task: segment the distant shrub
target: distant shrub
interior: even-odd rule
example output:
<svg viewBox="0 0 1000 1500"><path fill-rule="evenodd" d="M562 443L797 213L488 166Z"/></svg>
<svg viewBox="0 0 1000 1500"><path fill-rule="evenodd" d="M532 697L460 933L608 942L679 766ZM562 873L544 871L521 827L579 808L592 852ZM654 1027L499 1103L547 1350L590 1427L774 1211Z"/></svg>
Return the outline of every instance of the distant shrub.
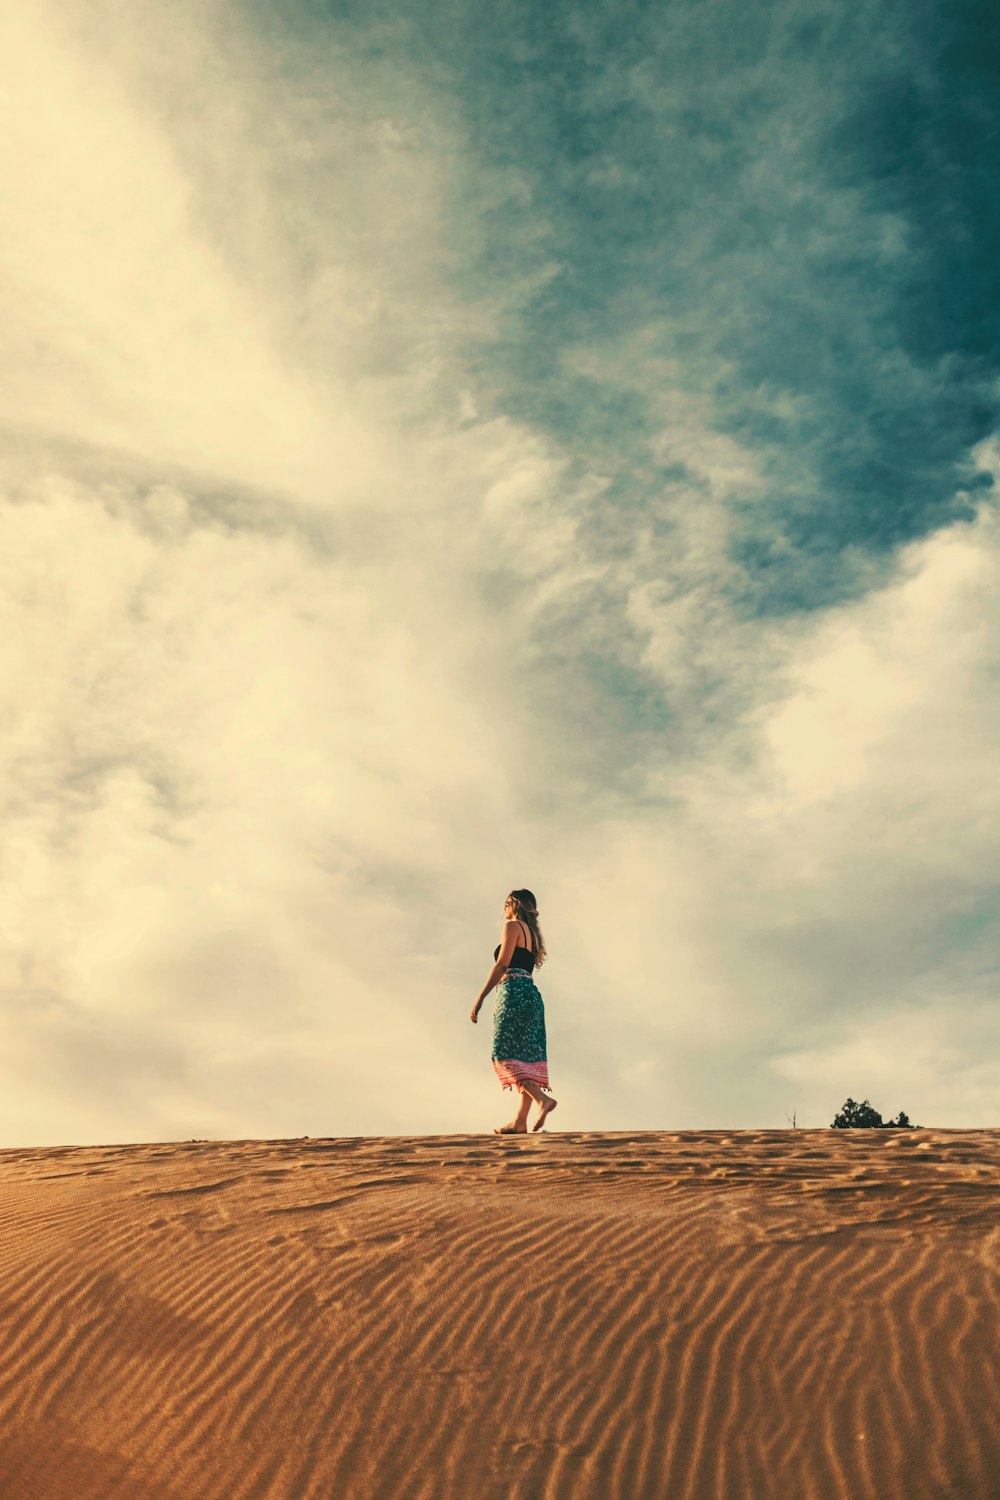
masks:
<svg viewBox="0 0 1000 1500"><path fill-rule="evenodd" d="M921 1128L912 1123L906 1113L901 1110L896 1119L883 1120L881 1114L873 1107L867 1098L859 1104L849 1097L834 1119L830 1128Z"/></svg>

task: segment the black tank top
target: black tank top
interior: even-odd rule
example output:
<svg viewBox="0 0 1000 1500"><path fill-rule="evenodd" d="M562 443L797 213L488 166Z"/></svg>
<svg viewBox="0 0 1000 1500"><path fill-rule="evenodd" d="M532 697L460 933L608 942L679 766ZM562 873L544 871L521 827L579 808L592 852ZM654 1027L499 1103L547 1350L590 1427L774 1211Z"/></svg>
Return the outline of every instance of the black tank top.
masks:
<svg viewBox="0 0 1000 1500"><path fill-rule="evenodd" d="M535 954L524 946L516 946L508 967L512 969L526 969L530 974L533 970L535 961ZM500 952L500 945L494 950L494 959L496 962ZM523 930L524 923L519 923Z"/></svg>

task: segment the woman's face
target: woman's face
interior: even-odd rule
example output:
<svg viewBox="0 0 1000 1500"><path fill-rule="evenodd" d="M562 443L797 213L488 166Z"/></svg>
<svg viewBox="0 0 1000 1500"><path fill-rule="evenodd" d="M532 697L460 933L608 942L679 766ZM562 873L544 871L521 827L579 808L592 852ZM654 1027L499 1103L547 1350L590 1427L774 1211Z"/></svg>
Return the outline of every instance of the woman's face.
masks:
<svg viewBox="0 0 1000 1500"><path fill-rule="evenodd" d="M510 920L514 915L514 905L512 900L508 897L504 905L504 918Z"/></svg>

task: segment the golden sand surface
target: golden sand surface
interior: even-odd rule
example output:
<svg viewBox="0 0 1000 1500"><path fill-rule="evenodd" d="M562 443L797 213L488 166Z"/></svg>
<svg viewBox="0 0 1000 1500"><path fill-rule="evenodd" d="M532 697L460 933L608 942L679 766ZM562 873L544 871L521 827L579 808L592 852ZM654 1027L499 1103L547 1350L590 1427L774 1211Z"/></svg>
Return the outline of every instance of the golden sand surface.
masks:
<svg viewBox="0 0 1000 1500"><path fill-rule="evenodd" d="M4 1500L683 1500L999 1500L1000 1483L1000 1130L798 1130L362 1137L0 1151L0 1311L0 1494Z"/></svg>

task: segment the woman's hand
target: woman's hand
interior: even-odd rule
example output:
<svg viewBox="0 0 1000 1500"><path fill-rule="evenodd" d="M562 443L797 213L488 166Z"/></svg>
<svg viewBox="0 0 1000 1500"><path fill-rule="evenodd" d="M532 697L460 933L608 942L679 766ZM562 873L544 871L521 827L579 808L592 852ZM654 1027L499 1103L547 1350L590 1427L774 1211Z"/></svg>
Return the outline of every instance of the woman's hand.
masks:
<svg viewBox="0 0 1000 1500"><path fill-rule="evenodd" d="M473 1023L477 1023L478 1013L482 1003L482 1001L477 1001L470 1013L470 1018Z"/></svg>

